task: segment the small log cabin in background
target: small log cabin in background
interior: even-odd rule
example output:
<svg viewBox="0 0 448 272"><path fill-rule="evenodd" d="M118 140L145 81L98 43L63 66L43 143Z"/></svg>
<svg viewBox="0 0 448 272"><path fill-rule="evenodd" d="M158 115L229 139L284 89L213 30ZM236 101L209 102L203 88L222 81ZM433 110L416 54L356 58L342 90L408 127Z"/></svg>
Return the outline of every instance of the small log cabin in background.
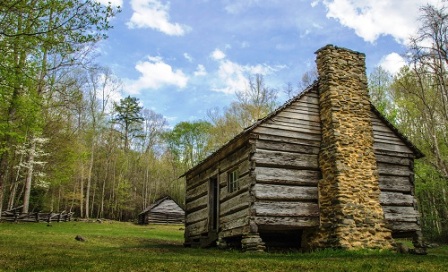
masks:
<svg viewBox="0 0 448 272"><path fill-rule="evenodd" d="M416 248L422 246L418 211L414 194L414 160L424 155L369 103L364 54L329 45L317 50L318 81L269 115L246 129L203 161L185 173L186 183L186 203L185 246L236 246L246 250L264 250L266 246L284 245L307 249L329 247L353 249L360 248L393 248L395 237L412 237Z"/></svg>
<svg viewBox="0 0 448 272"><path fill-rule="evenodd" d="M164 224L170 224L183 223L185 218L185 211L172 199L168 195L157 200L149 206L138 215L138 224L151 224L155 223Z"/></svg>

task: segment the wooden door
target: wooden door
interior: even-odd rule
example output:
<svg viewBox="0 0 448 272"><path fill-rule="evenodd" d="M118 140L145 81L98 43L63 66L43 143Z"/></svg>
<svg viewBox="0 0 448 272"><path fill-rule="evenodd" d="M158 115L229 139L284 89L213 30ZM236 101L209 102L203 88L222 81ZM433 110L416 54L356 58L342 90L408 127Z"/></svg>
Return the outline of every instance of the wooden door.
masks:
<svg viewBox="0 0 448 272"><path fill-rule="evenodd" d="M209 184L209 230L212 231L218 231L219 223L219 186L217 177L214 177L210 179Z"/></svg>

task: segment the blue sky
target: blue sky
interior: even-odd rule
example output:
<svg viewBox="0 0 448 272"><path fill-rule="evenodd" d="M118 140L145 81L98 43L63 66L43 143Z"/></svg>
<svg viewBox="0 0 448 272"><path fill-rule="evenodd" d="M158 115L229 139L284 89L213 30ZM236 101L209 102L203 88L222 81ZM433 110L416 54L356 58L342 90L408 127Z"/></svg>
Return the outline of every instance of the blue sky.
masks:
<svg viewBox="0 0 448 272"><path fill-rule="evenodd" d="M415 34L418 27L419 7L428 2L439 5L439 0L238 0L99 0L121 6L122 10L112 21L114 28L110 31L108 39L99 45L99 63L110 68L123 82L121 97L129 95L139 98L143 106L163 115L172 126L181 121L192 121L207 118L206 111L215 107L223 108L236 98L234 92L247 86L247 77L256 73L263 74L268 86L280 90L279 103L287 99L282 93L283 86L290 82L296 86L303 74L314 67L315 51L326 44L333 44L366 53L368 71L379 65L393 73L397 71L404 63L403 55L408 37Z"/></svg>

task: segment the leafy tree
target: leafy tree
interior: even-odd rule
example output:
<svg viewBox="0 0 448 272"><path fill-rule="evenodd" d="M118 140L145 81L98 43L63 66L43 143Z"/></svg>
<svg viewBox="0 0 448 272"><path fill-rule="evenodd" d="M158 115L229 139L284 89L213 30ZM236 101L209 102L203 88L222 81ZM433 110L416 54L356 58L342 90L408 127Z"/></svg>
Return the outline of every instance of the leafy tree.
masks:
<svg viewBox="0 0 448 272"><path fill-rule="evenodd" d="M368 80L369 93L371 101L380 112L390 120L395 121L393 100L391 86L394 77L380 66L374 69L370 74Z"/></svg>
<svg viewBox="0 0 448 272"><path fill-rule="evenodd" d="M128 151L130 147L130 143L133 138L142 136L142 124L144 119L141 116L141 112L143 107L139 105L138 99L134 97L128 96L127 98L121 99L119 103L114 103L114 108L116 115L113 120L116 123L120 126L122 132L122 136L124 140L124 149Z"/></svg>
<svg viewBox="0 0 448 272"><path fill-rule="evenodd" d="M232 102L229 107L223 109L223 113L217 108L209 110L207 113L210 120L213 126L210 132L212 136L211 139L211 145L214 149L218 148L225 143L241 132L247 127L251 125L258 120L266 116L275 109L277 102L276 102L278 91L267 86L263 76L259 74L249 77L249 83L246 89L236 92L236 101Z"/></svg>
<svg viewBox="0 0 448 272"><path fill-rule="evenodd" d="M301 79L298 83L296 89L291 82L289 82L284 86L283 90L285 94L286 94L288 98L292 98L300 93L315 82L318 78L318 73L316 68L314 66L314 68L307 71L302 75Z"/></svg>
<svg viewBox="0 0 448 272"><path fill-rule="evenodd" d="M172 131L166 133L165 138L169 149L175 157L182 165L184 169L190 168L207 156L210 150L209 143L210 136L209 132L212 126L209 122L203 121L197 121L195 122L182 122L177 124Z"/></svg>
<svg viewBox="0 0 448 272"><path fill-rule="evenodd" d="M0 112L1 117L0 122L0 212L2 207L5 182L11 179L11 170L17 162L14 161L14 146L20 146L25 140L31 143L42 134L44 102L50 90L58 72L85 61L92 45L104 38L107 31L111 27L108 20L118 11L109 6L104 6L93 0L71 0L67 1L49 0L36 1L20 0L2 1L0 3ZM31 169L30 177L34 176Z"/></svg>
<svg viewBox="0 0 448 272"><path fill-rule="evenodd" d="M448 42L448 14L445 7L438 8L431 5L421 7L421 24L418 34L410 40L410 46L407 55L409 59L409 65L401 70L391 85L391 96L393 100L393 106L395 122L402 132L406 135L422 150L426 157L418 162L415 167L416 179L416 195L419 201L419 206L422 212L422 226L427 236L448 239L448 185L448 92L447 88Z"/></svg>
<svg viewBox="0 0 448 272"><path fill-rule="evenodd" d="M256 75L249 77L249 85L247 89L236 92L237 100L238 98L238 104L241 109L241 111L235 113L240 115L239 118L242 123L242 127L247 127L259 119L264 117L272 111L276 107L277 90L267 87L263 75L257 73Z"/></svg>

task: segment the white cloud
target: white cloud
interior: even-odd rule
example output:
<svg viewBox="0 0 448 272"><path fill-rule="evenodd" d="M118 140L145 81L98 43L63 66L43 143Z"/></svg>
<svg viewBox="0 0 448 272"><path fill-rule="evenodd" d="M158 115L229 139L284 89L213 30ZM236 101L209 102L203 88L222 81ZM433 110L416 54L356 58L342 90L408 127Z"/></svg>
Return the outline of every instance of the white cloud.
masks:
<svg viewBox="0 0 448 272"><path fill-rule="evenodd" d="M406 65L406 62L404 58L398 54L394 52L393 52L382 58L379 64L381 67L393 75L397 74L402 67Z"/></svg>
<svg viewBox="0 0 448 272"><path fill-rule="evenodd" d="M185 59L189 61L190 62L194 61L193 60L193 56L192 58L188 53L184 53L183 55Z"/></svg>
<svg viewBox="0 0 448 272"><path fill-rule="evenodd" d="M312 0L311 6L314 7L318 5L319 1L320 0L314 0L313 2Z"/></svg>
<svg viewBox="0 0 448 272"><path fill-rule="evenodd" d="M191 29L190 27L176 23L171 23L169 20L169 3L164 5L160 0L131 0L131 4L133 11L132 16L130 20L127 24L129 28L151 28L159 31L171 36L182 36Z"/></svg>
<svg viewBox="0 0 448 272"><path fill-rule="evenodd" d="M396 0L393 1L389 0L319 0L327 7L327 17L336 19L343 25L354 30L356 34L368 42L374 43L381 35L391 35L398 42L405 44L410 36L415 34L418 28L418 23L419 9L424 3L420 0L408 0L404 1ZM428 0L425 2L437 4L440 0ZM317 1L313 1L312 6L316 5Z"/></svg>
<svg viewBox="0 0 448 272"><path fill-rule="evenodd" d="M243 90L247 87L248 83L247 78L245 74L244 67L236 63L232 62L228 60L226 60L221 63L219 68L218 75L224 86L214 88L215 91L227 93L231 94L232 93Z"/></svg>
<svg viewBox="0 0 448 272"><path fill-rule="evenodd" d="M240 1L242 0L237 0L235 1L231 1L225 6L225 10L229 13L233 14L237 14L253 6L264 2L259 0L248 0ZM267 1L265 0L264 0L265 3Z"/></svg>
<svg viewBox="0 0 448 272"><path fill-rule="evenodd" d="M241 65L237 63L233 62L229 60L220 60L219 63L220 63L218 73L219 83L214 86L213 91L228 93L229 94L244 90L248 87L248 76L256 74L267 75L282 69L286 66L279 66L273 67L265 64L249 65Z"/></svg>
<svg viewBox="0 0 448 272"><path fill-rule="evenodd" d="M207 75L207 72L205 68L202 64L199 64L197 67L196 71L194 73L195 76L203 76Z"/></svg>
<svg viewBox="0 0 448 272"><path fill-rule="evenodd" d="M218 49L215 49L210 55L213 59L217 60L221 60L225 58L226 56L224 52Z"/></svg>
<svg viewBox="0 0 448 272"><path fill-rule="evenodd" d="M142 74L136 81L131 81L125 90L131 94L138 94L143 89L158 89L164 86L171 85L176 86L180 88L184 88L187 84L189 79L182 71L178 69L174 70L170 65L164 62L162 58L158 57L153 57L149 56L147 60L138 62L135 67L136 70Z"/></svg>

